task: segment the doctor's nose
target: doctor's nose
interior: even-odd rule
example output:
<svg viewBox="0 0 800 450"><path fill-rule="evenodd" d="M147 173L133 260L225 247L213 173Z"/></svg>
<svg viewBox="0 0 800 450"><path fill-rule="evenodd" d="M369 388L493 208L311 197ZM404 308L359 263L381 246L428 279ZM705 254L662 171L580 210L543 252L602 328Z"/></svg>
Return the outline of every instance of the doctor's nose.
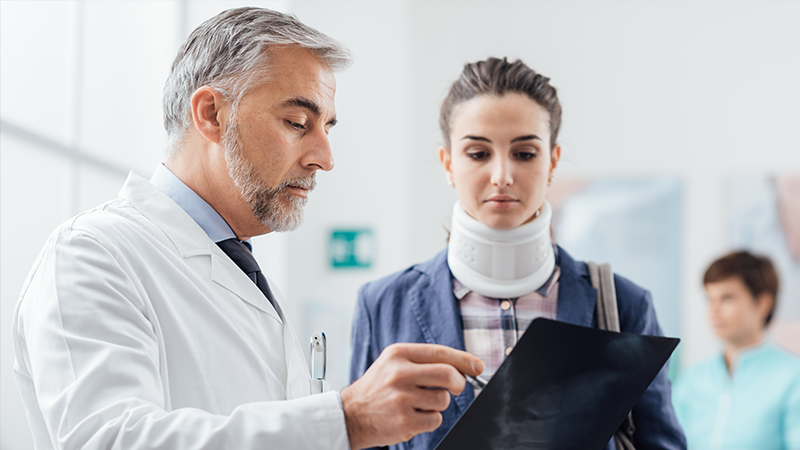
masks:
<svg viewBox="0 0 800 450"><path fill-rule="evenodd" d="M301 161L301 165L305 168L313 170L318 170L329 171L333 169L334 165L334 160L331 147L326 133L325 132L315 133L307 143L306 153Z"/></svg>

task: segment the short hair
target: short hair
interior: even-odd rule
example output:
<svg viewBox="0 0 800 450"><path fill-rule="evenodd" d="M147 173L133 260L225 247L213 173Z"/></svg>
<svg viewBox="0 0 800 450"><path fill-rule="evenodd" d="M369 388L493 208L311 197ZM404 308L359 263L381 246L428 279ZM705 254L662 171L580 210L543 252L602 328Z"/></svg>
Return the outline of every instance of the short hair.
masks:
<svg viewBox="0 0 800 450"><path fill-rule="evenodd" d="M721 281L732 278L739 278L746 286L754 298L765 293L770 294L773 299L773 305L765 320L765 326L769 324L776 308L779 283L778 275L770 259L765 256L758 256L745 251L737 251L724 256L712 263L706 271L703 280L704 285Z"/></svg>
<svg viewBox="0 0 800 450"><path fill-rule="evenodd" d="M458 80L453 83L445 100L442 105L440 115L440 126L446 148L450 148L451 119L456 106L473 98L482 95L490 95L501 96L507 93L519 93L525 95L546 110L549 114L550 136L550 145L551 149L555 147L560 127L562 110L555 88L549 84L550 79L538 73L526 65L520 59L510 64L506 58L500 59L491 57L486 60L466 64Z"/></svg>
<svg viewBox="0 0 800 450"><path fill-rule="evenodd" d="M351 62L350 52L344 45L324 34L302 23L293 15L256 7L243 7L227 10L206 21L196 28L181 46L173 63L164 88L163 100L164 125L169 139L167 153L174 152L187 135L192 124L191 115L191 97L197 89L203 86L209 86L220 92L226 101L231 101L234 113L244 95L266 79L269 73L269 47L279 45L297 45L310 50L324 63L334 70L345 69Z"/></svg>

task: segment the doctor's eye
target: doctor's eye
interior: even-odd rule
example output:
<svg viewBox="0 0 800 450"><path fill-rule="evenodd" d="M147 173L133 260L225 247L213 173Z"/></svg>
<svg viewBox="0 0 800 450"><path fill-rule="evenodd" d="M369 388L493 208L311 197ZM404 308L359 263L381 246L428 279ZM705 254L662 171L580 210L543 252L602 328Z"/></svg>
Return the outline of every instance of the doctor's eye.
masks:
<svg viewBox="0 0 800 450"><path fill-rule="evenodd" d="M286 122L288 125L296 130L304 130L305 128L305 126L301 124L295 122L289 121L291 120L286 120Z"/></svg>

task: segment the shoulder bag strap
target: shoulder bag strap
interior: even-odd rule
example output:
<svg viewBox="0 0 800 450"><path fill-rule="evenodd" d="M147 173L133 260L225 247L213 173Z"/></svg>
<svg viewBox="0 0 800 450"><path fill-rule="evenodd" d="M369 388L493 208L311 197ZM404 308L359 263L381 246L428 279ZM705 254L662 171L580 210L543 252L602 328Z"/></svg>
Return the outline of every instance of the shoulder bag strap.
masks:
<svg viewBox="0 0 800 450"><path fill-rule="evenodd" d="M587 264L593 288L597 288L597 299L596 308L598 329L620 332L618 309L613 274L610 264L606 263L599 266L590 260ZM635 450L633 443L633 435L635 431L631 411L614 436L615 445L618 450Z"/></svg>
<svg viewBox="0 0 800 450"><path fill-rule="evenodd" d="M606 263L599 266L595 263L591 261L587 263L593 287L597 288L597 302L596 306L597 316L598 328L611 331L620 332L615 286L610 264Z"/></svg>

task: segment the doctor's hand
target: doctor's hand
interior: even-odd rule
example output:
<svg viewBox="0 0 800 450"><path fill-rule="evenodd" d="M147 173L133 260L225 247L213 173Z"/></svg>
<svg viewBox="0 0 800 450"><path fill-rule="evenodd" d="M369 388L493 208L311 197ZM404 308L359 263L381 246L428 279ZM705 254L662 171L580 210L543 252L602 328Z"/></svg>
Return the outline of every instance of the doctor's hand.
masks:
<svg viewBox="0 0 800 450"><path fill-rule="evenodd" d="M433 431L442 424L441 412L449 406L450 394L459 395L465 387L465 379L462 373L477 377L484 369L483 362L471 354L445 346L432 344L392 344L386 348L363 376L340 392L347 429L352 450L376 446L384 446L406 441L419 433Z"/></svg>

